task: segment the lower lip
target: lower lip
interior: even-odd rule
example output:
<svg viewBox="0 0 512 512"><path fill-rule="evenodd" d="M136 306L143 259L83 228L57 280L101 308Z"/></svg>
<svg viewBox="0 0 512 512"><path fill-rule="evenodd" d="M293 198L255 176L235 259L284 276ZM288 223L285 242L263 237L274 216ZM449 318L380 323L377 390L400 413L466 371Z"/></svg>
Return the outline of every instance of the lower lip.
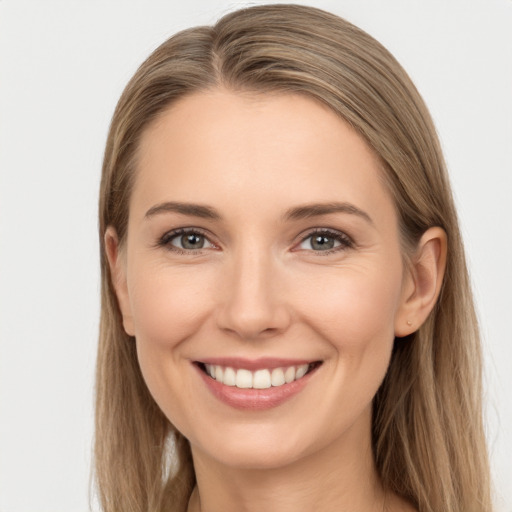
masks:
<svg viewBox="0 0 512 512"><path fill-rule="evenodd" d="M295 396L304 388L318 368L313 369L303 377L295 381L280 386L263 389L244 389L225 385L217 381L208 375L196 365L194 365L205 383L214 396L224 403L234 408L238 409L258 411L270 409L278 406Z"/></svg>

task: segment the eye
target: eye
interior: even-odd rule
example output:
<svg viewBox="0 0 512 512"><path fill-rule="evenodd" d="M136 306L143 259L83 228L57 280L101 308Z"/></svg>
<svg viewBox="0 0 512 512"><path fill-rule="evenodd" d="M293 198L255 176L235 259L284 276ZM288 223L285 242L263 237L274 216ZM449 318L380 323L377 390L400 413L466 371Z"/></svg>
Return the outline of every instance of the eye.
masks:
<svg viewBox="0 0 512 512"><path fill-rule="evenodd" d="M328 230L319 230L311 233L302 240L298 247L299 249L320 252L332 252L345 249L353 246L351 239L343 233L339 232L335 232Z"/></svg>
<svg viewBox="0 0 512 512"><path fill-rule="evenodd" d="M213 248L215 247L208 239L205 235L196 229L178 229L165 234L160 241L159 245L164 246L170 249L184 252L205 249Z"/></svg>

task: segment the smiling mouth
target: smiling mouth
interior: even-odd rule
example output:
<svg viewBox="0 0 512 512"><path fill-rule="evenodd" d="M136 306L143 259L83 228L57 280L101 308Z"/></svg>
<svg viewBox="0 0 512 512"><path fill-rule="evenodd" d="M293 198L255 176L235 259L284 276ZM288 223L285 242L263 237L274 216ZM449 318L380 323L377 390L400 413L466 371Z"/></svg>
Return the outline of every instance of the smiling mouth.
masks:
<svg viewBox="0 0 512 512"><path fill-rule="evenodd" d="M235 387L241 389L262 389L277 388L301 379L318 368L322 363L322 361L315 361L315 362L296 365L285 366L276 368L264 368L253 371L242 368L235 368L228 366L198 362L195 363L205 374L219 383L231 387Z"/></svg>

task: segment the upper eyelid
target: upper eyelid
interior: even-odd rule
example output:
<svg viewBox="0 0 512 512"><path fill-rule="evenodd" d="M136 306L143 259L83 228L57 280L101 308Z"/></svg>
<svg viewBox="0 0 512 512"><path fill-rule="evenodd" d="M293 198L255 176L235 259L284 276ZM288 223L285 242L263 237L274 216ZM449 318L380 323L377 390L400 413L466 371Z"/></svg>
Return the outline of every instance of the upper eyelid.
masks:
<svg viewBox="0 0 512 512"><path fill-rule="evenodd" d="M326 256L352 249L356 247L356 245L352 237L345 233L345 232L328 228L314 228L307 233L300 236L302 237L296 242L294 244L291 250L293 252L305 251L306 253L310 253L316 256ZM317 251L312 249L302 249L300 245L316 234L319 235L326 235L329 237L336 238L339 242L339 246L321 251Z"/></svg>
<svg viewBox="0 0 512 512"><path fill-rule="evenodd" d="M179 235L190 233L196 233L206 238L211 241L210 239L212 236L209 231L202 228L194 227L181 227L174 229L170 230L164 233L160 238L162 240L165 238L172 238Z"/></svg>
<svg viewBox="0 0 512 512"><path fill-rule="evenodd" d="M158 247L167 246L171 246L170 241L179 236L185 234L194 233L204 237L213 247L218 247L218 244L212 240L213 236L206 230L201 228L195 227L189 226L191 227L182 227L173 229L166 232L161 236L157 239L156 246ZM185 251L200 251L207 248L203 248L201 249L191 249ZM180 249L176 247L177 251Z"/></svg>
<svg viewBox="0 0 512 512"><path fill-rule="evenodd" d="M318 228L312 228L305 233L299 235L299 241L301 242L312 236L316 234L324 234L339 238L344 239L350 242L350 243L354 243L353 238L349 235L346 232L330 228L322 228L316 227Z"/></svg>

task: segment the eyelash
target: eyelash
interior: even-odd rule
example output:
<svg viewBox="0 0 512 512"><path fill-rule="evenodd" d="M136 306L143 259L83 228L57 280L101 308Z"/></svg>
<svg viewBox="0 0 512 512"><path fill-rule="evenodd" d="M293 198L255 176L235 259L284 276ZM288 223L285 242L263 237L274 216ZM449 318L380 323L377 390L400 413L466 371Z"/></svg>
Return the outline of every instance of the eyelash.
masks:
<svg viewBox="0 0 512 512"><path fill-rule="evenodd" d="M315 251L311 249L309 250L318 255L325 256L348 249L353 248L354 244L351 238L343 232L322 228L315 228L306 235L300 239L299 245L303 244L304 242L313 237L324 237L334 239L335 242L339 242L339 245L331 249ZM196 250L192 249L182 249L171 244L171 242L177 237L185 235L198 235L205 238L204 239L214 247L216 247L214 243L210 241L207 234L202 230L198 228L180 228L166 233L157 241L157 246L166 248L171 251L181 255L193 255L202 254L202 248Z"/></svg>
<svg viewBox="0 0 512 512"><path fill-rule="evenodd" d="M307 240L315 236L318 237L324 237L334 239L335 242L339 242L338 246L331 249L320 251L311 251L320 256L326 256L331 254L349 249L354 247L354 242L349 236L344 233L339 231L322 228L314 228L305 236L301 239L299 246Z"/></svg>
<svg viewBox="0 0 512 512"><path fill-rule="evenodd" d="M201 254L201 250L202 248L194 250L195 249L182 249L171 244L171 241L180 236L189 235L198 235L204 238L209 243L213 246L216 246L209 239L208 235L202 230L198 228L180 228L166 233L161 237L157 244L160 247L164 247L171 251L181 255L194 255Z"/></svg>

